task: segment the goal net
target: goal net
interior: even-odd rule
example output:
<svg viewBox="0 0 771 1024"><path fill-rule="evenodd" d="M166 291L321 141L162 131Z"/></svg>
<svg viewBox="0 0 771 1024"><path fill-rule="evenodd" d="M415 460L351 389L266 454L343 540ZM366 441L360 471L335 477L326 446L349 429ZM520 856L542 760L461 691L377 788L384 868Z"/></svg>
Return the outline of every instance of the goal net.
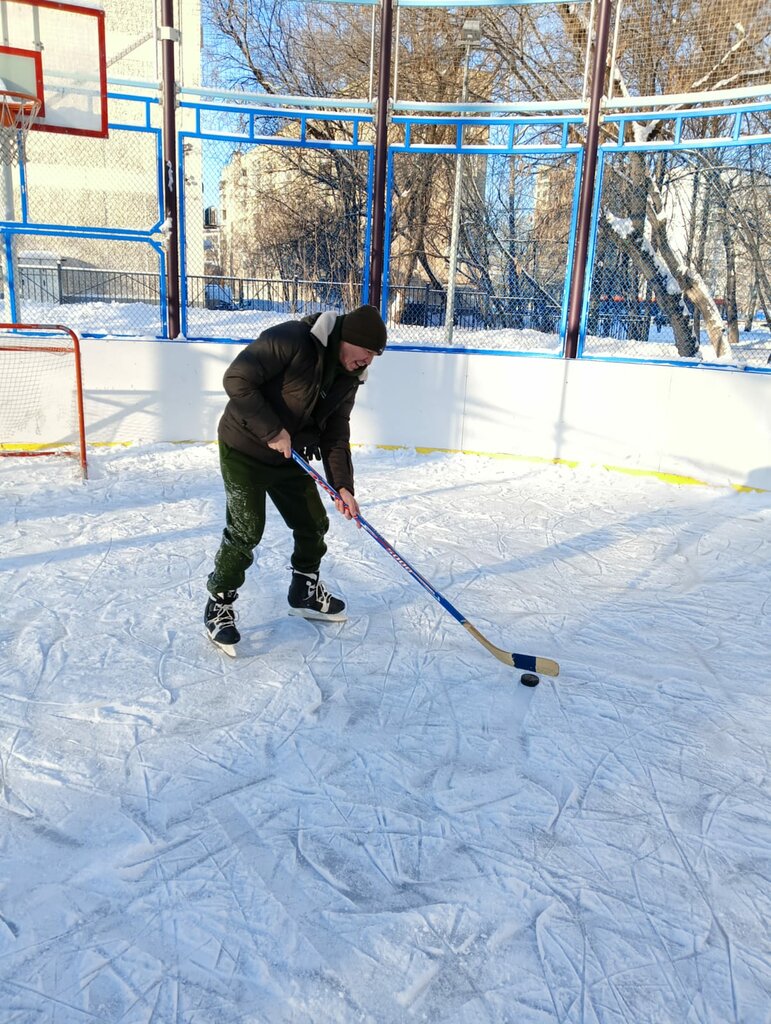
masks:
<svg viewBox="0 0 771 1024"><path fill-rule="evenodd" d="M84 478L87 472L80 350L79 340L75 332L64 326L3 323L0 327L0 456L67 456L78 459Z"/></svg>

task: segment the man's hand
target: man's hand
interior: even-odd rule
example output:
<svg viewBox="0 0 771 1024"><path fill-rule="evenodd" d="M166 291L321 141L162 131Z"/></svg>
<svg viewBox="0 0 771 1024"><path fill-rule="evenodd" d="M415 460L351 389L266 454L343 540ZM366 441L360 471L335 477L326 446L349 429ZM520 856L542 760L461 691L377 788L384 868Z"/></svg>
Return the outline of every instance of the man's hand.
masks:
<svg viewBox="0 0 771 1024"><path fill-rule="evenodd" d="M286 429L282 429L280 433L274 437L271 441L267 442L269 448L280 453L286 458L291 458L291 437Z"/></svg>
<svg viewBox="0 0 771 1024"><path fill-rule="evenodd" d="M358 528L361 528L361 524L356 517L360 516L360 508L353 494L347 488L341 488L339 493L342 500L335 500L336 509L348 519L354 519Z"/></svg>

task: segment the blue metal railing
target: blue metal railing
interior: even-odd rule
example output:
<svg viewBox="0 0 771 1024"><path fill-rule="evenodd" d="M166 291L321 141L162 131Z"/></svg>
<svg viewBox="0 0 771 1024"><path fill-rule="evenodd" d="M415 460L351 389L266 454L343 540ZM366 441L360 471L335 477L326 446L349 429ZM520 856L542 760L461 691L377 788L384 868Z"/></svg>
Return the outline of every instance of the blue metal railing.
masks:
<svg viewBox="0 0 771 1024"><path fill-rule="evenodd" d="M208 90L180 91L179 176L190 179L180 191L181 286L184 336L208 336L202 311L238 314L300 315L315 308L339 308L368 298L373 198L373 106L370 100L323 100L306 97L265 97ZM532 161L531 185L540 162L560 161L566 175L562 273L552 263L547 277L539 276L530 262L516 276L499 267L483 287L474 281L458 287L454 322L470 331L520 328L565 336L570 270L574 254L579 188L582 172L584 111L581 101L547 104L433 104L397 101L391 121L398 137L389 147L386 176L386 219L382 313L415 333L445 324L446 291L434 283L418 285L391 275L401 254L394 221L399 161L434 156L479 158L487 168L493 159ZM362 202L358 215L358 248L348 281L326 280L319 261L316 281L285 274L272 279L244 274L226 276L207 267L199 216L201 151L220 145L228 160L235 151L264 147L311 151L320 160L324 152L362 154ZM139 116L112 117L109 130L115 135L137 133L151 139L156 165L147 168L147 192L152 197L150 222L143 227L95 226L35 219L35 193L24 166L18 169L18 217L1 222L11 318L22 318L27 304L104 302L149 305L157 309L159 337L168 334L161 133L156 124L159 98L113 84L108 95L116 111L129 103ZM609 101L604 118L588 256L589 269L583 296L579 354L586 356L585 341L589 332L628 343L640 338L648 324L657 332L666 329L654 296L625 293L620 301L600 293L596 271L601 201L607 160L628 153L704 152L771 144L766 120L771 107L768 96L723 101L719 106L671 110L628 99ZM26 265L19 252L23 238L77 240L108 249L114 242L138 252L150 270L113 270L106 266L72 267L62 261L56 268ZM446 129L442 143L425 144L426 130L438 126ZM651 139L644 126L657 123L657 138ZM224 163L202 173L220 175ZM700 138L700 118L711 126ZM644 350L634 355L650 362Z"/></svg>

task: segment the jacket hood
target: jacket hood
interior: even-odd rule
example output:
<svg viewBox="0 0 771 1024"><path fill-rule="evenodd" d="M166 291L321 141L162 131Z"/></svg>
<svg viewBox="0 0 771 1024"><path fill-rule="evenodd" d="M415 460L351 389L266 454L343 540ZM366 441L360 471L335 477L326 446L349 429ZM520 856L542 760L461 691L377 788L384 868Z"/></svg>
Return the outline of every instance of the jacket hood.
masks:
<svg viewBox="0 0 771 1024"><path fill-rule="evenodd" d="M337 314L332 311L327 311L319 314L313 321L311 327L311 332L319 341L326 348L337 318ZM308 322L311 322L311 318L308 318Z"/></svg>
<svg viewBox="0 0 771 1024"><path fill-rule="evenodd" d="M330 336L339 318L341 321L343 317L333 311L326 311L319 314L310 316L304 319L311 325L311 333L327 349ZM362 383L367 380L368 372L368 368L364 367L357 375Z"/></svg>

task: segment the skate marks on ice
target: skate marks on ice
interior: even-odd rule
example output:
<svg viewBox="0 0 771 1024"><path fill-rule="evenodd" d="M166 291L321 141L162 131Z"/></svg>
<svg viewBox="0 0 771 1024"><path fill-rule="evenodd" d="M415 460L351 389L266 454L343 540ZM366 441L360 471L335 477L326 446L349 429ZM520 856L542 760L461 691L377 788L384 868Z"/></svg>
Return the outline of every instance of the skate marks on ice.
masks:
<svg viewBox="0 0 771 1024"><path fill-rule="evenodd" d="M0 570L10 612L0 628L0 850L0 1002L8 1021L287 1022L604 1022L765 1022L769 997L767 941L768 755L763 711L770 578L768 497L672 488L653 482L481 459L361 452L356 459L369 519L500 646L536 648L563 661L563 679L529 690L477 644L361 532L334 516L325 573L350 604L347 624L315 623L286 616L286 530L269 520L265 546L240 598L243 658L225 659L201 634L206 572L222 524L213 446L96 451L86 487L41 466L3 481Z"/></svg>

